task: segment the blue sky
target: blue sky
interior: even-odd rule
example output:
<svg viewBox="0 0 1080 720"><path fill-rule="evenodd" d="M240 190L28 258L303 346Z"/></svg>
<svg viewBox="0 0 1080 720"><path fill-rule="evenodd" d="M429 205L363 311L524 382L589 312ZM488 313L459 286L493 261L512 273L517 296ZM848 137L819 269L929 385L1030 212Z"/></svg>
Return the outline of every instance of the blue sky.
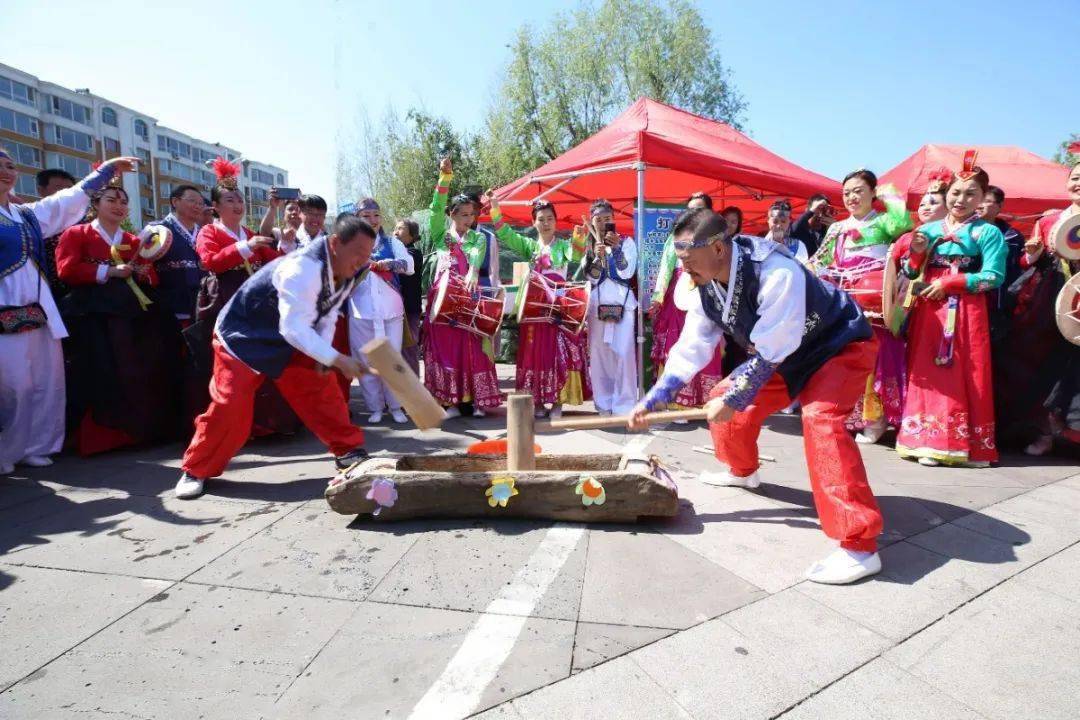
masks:
<svg viewBox="0 0 1080 720"><path fill-rule="evenodd" d="M414 0L346 2L264 0L258 3L97 1L50 0L36 3L6 3L0 61L69 87L83 87L154 116L164 124L199 137L232 145L253 158L288 167L294 184L333 198L335 142L341 128L353 128L358 107L378 119L387 107L420 106L466 127L478 127L508 57L507 44L520 24L544 25L553 13L574 4L550 0L453 2ZM861 165L883 172L927 142L1020 145L1046 157L1080 124L1076 0L921 2L702 2L698 3L749 106L746 123L752 138L800 165L836 178Z"/></svg>

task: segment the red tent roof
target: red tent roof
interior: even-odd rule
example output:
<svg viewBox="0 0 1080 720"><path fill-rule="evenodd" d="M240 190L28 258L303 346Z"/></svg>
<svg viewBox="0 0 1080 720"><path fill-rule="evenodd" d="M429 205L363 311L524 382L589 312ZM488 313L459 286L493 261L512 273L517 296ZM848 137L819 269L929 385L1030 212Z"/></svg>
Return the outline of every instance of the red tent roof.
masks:
<svg viewBox="0 0 1080 720"><path fill-rule="evenodd" d="M972 146L978 150L977 164L989 174L991 183L1002 188L1007 193L1003 212L1015 217L1036 216L1050 208L1060 208L1070 202L1064 186L1069 169L1017 146L976 146L927 144L880 178L880 183L891 183L907 195L909 208L914 209L918 204L927 186L929 175L942 166L956 172L961 166L963 153Z"/></svg>
<svg viewBox="0 0 1080 720"><path fill-rule="evenodd" d="M579 223L594 199L606 198L616 207L617 223L625 226L627 218L632 218L637 196L635 163L646 164L645 195L649 203L682 204L691 193L700 190L711 194L717 209L734 205L744 211L745 225L760 226L766 208L777 198L789 198L797 212L809 196L821 192L837 203L841 189L837 182L785 160L724 123L707 119L643 97L593 136L528 175L497 190L506 217L514 222L531 223L529 203L541 193L556 188L543 196L556 204L560 227Z"/></svg>

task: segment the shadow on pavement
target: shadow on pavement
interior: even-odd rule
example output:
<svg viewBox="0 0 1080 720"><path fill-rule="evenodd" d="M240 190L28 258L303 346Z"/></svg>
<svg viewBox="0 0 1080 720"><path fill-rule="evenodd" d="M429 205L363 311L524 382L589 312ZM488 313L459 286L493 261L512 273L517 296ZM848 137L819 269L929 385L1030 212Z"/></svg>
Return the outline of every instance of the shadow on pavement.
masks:
<svg viewBox="0 0 1080 720"><path fill-rule="evenodd" d="M1002 564L1018 560L1013 547L1027 544L1032 538L1026 531L1002 520L964 507L924 498L878 494L877 499L884 518L887 533L880 539L882 547L886 546L891 533L893 543L945 525L947 520L968 516L978 521L981 536L985 536L985 542L952 542L947 555L938 550L926 552L927 561L906 566L888 562L878 580L910 585L954 559L983 564ZM795 528L819 528L811 491L766 482L753 492L791 506L734 511L726 513L696 513L692 502L681 501L679 515L669 521L658 521L654 525L667 535L700 534L707 523L724 522L742 522L786 525ZM919 510L917 517L913 515L913 510Z"/></svg>

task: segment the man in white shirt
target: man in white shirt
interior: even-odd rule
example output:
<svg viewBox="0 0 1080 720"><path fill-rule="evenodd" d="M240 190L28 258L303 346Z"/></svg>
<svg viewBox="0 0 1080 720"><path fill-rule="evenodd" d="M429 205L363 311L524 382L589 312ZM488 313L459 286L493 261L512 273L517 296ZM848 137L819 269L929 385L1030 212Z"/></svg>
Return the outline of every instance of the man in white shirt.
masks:
<svg viewBox="0 0 1080 720"><path fill-rule="evenodd" d="M352 379L366 373L359 361L334 349L331 343L340 309L354 289L360 268L368 262L375 237L374 229L358 218L345 214L337 219L332 236L270 263L246 281L226 305L217 319L213 341L214 363L210 407L195 420L195 434L183 458L182 475L176 487L176 497L188 499L201 495L207 479L219 476L250 435L255 392L267 377L272 378L282 395L307 427L331 450L339 469L366 458L363 431L349 422L348 407L329 368L335 368Z"/></svg>
<svg viewBox="0 0 1080 720"><path fill-rule="evenodd" d="M362 271L359 282L349 301L349 340L353 357L363 359L361 348L373 338L386 337L397 351L401 350L405 312L397 278L398 274L411 275L416 271L413 258L399 239L384 232L381 223L381 210L374 198L366 197L357 202L357 215L368 223L377 233L370 265ZM401 408L401 404L383 380L370 374L360 378L360 387L370 414L369 421L373 424L381 422L384 408L388 407L395 422L404 424L409 420Z"/></svg>

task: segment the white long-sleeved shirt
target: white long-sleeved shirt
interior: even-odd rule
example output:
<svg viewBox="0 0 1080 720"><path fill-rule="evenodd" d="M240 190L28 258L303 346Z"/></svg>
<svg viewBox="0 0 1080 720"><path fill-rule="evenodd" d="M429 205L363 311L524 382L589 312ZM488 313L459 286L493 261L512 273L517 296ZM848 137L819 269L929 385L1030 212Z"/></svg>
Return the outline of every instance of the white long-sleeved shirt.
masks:
<svg viewBox="0 0 1080 720"><path fill-rule="evenodd" d="M386 320L402 317L404 313L404 307L400 292L376 273L371 271L365 273L350 298L350 311L353 317L364 320ZM386 238L390 241L394 259L404 262L405 270L398 274L411 275L415 272L414 259L401 241L393 236Z"/></svg>
<svg viewBox="0 0 1080 720"><path fill-rule="evenodd" d="M326 263L325 270L331 293L331 308L322 318L318 318L317 304L323 281L321 276L322 268L319 262L305 255L293 253L279 259L272 272L272 283L278 293L279 329L282 336L290 345L327 367L332 366L339 354L332 345L336 323L341 305L348 297L355 284L351 281L337 285L334 280L330 263Z"/></svg>
<svg viewBox="0 0 1080 720"><path fill-rule="evenodd" d="M623 305L625 299L625 313L637 309L637 301L632 290L606 276L599 284L593 286L592 295L597 300L591 301L597 304L604 304ZM625 261L625 267L616 269L618 276L624 280L632 280L637 270L637 250L635 241L631 238L623 238L620 248ZM612 254L612 249L608 247L607 252Z"/></svg>
<svg viewBox="0 0 1080 720"><path fill-rule="evenodd" d="M62 339L68 335L51 291L33 260L29 260L19 269L0 279L0 305L24 306L39 301L47 316L47 325L54 339ZM57 235L83 218L89 205L89 197L79 184L35 202L22 205L32 212L40 225L43 237ZM0 206L0 216L20 227L23 222L22 215L12 206L6 207Z"/></svg>
<svg viewBox="0 0 1080 720"><path fill-rule="evenodd" d="M777 366L800 347L806 322L806 277L797 260L785 251L773 251L763 260L757 297L759 318L752 329L749 338L755 354L772 366ZM664 369L664 376L656 383L663 393L673 393L692 379L712 358L716 348L723 340L723 330L704 313L699 292L709 292L720 301L726 322L731 322L733 297L716 281L692 293L684 327L677 342L670 351ZM743 254L735 251L732 255L730 278L737 277Z"/></svg>

